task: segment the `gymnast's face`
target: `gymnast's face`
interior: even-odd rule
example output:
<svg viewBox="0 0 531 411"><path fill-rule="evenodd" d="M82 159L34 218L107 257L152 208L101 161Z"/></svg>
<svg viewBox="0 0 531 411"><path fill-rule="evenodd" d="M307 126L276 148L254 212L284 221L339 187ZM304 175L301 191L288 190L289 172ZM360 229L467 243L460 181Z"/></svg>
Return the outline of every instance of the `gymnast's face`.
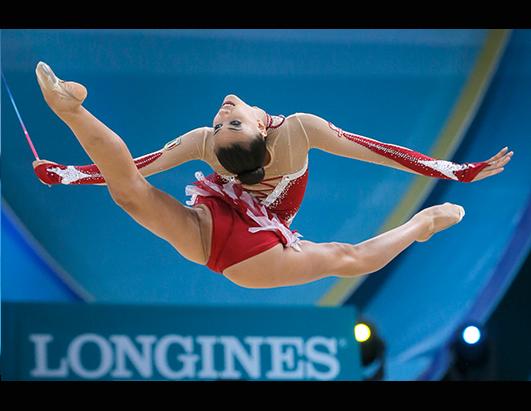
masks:
<svg viewBox="0 0 531 411"><path fill-rule="evenodd" d="M258 110L248 105L237 96L231 94L226 96L219 110L213 120L213 124L215 139L215 145L220 147L236 143L248 143L258 135L261 135L264 139L267 134L266 128L264 123L258 116Z"/></svg>

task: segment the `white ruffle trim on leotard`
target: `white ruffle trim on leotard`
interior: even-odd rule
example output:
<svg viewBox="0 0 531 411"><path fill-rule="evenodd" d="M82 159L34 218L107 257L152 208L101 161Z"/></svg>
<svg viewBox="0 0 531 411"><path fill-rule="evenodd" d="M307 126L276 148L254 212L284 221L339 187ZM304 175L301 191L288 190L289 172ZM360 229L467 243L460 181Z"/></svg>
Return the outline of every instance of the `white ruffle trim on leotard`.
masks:
<svg viewBox="0 0 531 411"><path fill-rule="evenodd" d="M241 210L257 224L257 227L248 227L249 232L254 233L261 231L271 231L276 232L282 236L286 242L286 246L291 247L297 251L302 251L300 247L300 237L303 237L300 233L292 231L283 224L273 212L267 210L264 205L260 204L257 199L252 196L245 190L241 190L241 194L239 197L234 188L236 183L230 181L222 185L219 185L205 178L202 172L198 171L195 174L196 179L227 200L231 200L233 204ZM193 206L198 196L211 196L215 194L195 185L187 185L185 188L185 194L192 197L186 201L187 205ZM273 215L270 218L269 214Z"/></svg>

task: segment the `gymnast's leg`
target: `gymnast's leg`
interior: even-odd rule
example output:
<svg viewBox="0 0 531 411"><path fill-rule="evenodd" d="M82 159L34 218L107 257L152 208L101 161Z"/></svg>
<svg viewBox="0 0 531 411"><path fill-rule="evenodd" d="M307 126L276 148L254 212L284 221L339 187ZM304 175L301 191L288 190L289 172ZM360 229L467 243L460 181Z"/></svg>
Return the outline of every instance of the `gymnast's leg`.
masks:
<svg viewBox="0 0 531 411"><path fill-rule="evenodd" d="M97 166L104 177L112 199L137 222L158 236L168 241L180 253L189 260L204 264L208 258L203 249L197 210L184 206L172 197L154 187L140 174L126 145L121 138L82 106L87 94L85 87L79 83L63 81L57 78L49 66L41 62L36 67L37 78L44 97L49 106L71 129L88 155Z"/></svg>
<svg viewBox="0 0 531 411"><path fill-rule="evenodd" d="M464 215L464 208L448 202L421 210L405 223L393 229L358 244L352 244L335 242L325 243L316 243L309 241L301 241L301 252L289 248L285 248L280 244L258 255L227 268L223 274L235 283L247 288L266 288L304 284L330 276L351 277L373 273L383 268L403 251L415 242L425 242L436 233L460 222Z"/></svg>

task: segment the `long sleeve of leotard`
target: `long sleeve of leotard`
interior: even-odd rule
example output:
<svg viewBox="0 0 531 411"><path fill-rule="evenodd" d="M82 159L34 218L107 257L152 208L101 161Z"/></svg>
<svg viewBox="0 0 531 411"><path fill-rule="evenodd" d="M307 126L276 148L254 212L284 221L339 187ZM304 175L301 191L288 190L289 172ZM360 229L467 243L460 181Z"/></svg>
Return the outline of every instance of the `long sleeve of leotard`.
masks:
<svg viewBox="0 0 531 411"><path fill-rule="evenodd" d="M160 150L135 158L134 161L140 173L146 177L172 168L188 161L204 158L205 143L207 136L212 130L207 127L204 127L195 129L168 142ZM34 169L35 173L41 182L50 185L54 184L99 185L106 185L105 180L96 164L82 165L65 165L51 162L47 162L38 165Z"/></svg>
<svg viewBox="0 0 531 411"><path fill-rule="evenodd" d="M310 148L317 148L327 152L341 156L383 165L430 177L453 180L463 182L471 182L481 170L489 165L485 162L478 162L458 164L450 161L436 159L402 146L381 142L374 139L344 131L331 123L313 114L300 113L299 118L304 127Z"/></svg>

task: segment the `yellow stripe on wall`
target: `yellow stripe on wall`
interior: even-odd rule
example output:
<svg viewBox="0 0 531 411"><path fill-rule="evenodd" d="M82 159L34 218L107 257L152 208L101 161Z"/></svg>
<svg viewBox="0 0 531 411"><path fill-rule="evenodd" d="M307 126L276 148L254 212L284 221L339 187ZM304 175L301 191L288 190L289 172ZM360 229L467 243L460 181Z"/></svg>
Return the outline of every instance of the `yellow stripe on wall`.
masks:
<svg viewBox="0 0 531 411"><path fill-rule="evenodd" d="M482 102L502 55L509 38L511 30L489 30L482 48L457 101L445 124L428 155L437 159L445 159L452 158L463 139ZM390 230L408 221L418 209L434 188L437 179L416 175L410 187L394 210L389 216L376 235ZM351 278L344 278L337 281L316 304L320 306L333 306L342 304L361 284L367 276Z"/></svg>

